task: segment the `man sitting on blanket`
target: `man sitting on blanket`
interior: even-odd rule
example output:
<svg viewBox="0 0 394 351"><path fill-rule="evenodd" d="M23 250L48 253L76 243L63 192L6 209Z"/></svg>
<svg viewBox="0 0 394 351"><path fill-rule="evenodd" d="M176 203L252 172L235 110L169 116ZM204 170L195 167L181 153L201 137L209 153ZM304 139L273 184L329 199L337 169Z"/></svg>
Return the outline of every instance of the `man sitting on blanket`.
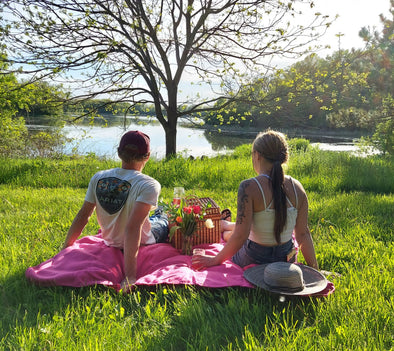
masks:
<svg viewBox="0 0 394 351"><path fill-rule="evenodd" d="M136 281L137 263L137 257L140 245L147 245L166 241L168 234L168 223L166 215L157 210L153 216L149 218L150 211L156 207L161 188L160 182L142 173L142 171L150 156L150 137L139 131L129 131L122 136L118 149L118 155L122 162L121 168L110 169L98 172L91 178L83 205L76 216L68 232L63 248L70 246L77 240L87 223L95 208L98 221L103 238L108 246L116 247L124 251L124 258L125 276L121 284L121 289L127 293Z"/></svg>

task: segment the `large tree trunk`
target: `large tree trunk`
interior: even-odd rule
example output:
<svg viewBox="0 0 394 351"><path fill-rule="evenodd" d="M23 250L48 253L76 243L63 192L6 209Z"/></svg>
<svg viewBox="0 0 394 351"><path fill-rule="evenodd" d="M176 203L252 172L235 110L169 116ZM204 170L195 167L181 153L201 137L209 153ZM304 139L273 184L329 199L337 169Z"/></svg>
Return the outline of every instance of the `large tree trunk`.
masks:
<svg viewBox="0 0 394 351"><path fill-rule="evenodd" d="M166 152L165 154L166 158L169 158L175 156L177 151L176 148L177 124L177 120L178 116L177 113L176 104L171 104L176 107L170 108L167 106L166 112L167 116L164 116L161 104L159 99L155 99L155 109L156 117L162 126L165 133ZM171 100L174 101L174 99Z"/></svg>
<svg viewBox="0 0 394 351"><path fill-rule="evenodd" d="M177 108L177 101L178 87L176 81L170 81L167 87L168 98L167 117L167 128L165 128L166 146L166 158L175 157L177 150L177 144L176 146L177 138L177 121L178 117Z"/></svg>
<svg viewBox="0 0 394 351"><path fill-rule="evenodd" d="M177 149L177 117L176 113L168 111L168 123L165 129L166 151L166 158L174 157L176 155Z"/></svg>
<svg viewBox="0 0 394 351"><path fill-rule="evenodd" d="M168 158L172 157L176 155L176 134L177 132L176 127L174 128L169 128L165 130L166 150L166 158Z"/></svg>

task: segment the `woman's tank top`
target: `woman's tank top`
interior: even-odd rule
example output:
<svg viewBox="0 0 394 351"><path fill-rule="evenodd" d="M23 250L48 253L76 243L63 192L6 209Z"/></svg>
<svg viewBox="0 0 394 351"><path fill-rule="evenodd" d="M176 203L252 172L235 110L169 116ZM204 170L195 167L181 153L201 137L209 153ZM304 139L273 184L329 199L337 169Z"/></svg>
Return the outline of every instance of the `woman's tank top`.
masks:
<svg viewBox="0 0 394 351"><path fill-rule="evenodd" d="M256 178L253 178L256 182L261 192L264 202L265 210L253 213L253 217L251 231L249 237L249 239L261 245L272 246L278 245L275 238L274 232L275 210L271 209L272 201L267 207L265 196L262 187ZM290 180L293 186L296 202L295 208L287 196L286 198L290 205L287 209L287 218L286 223L280 236L280 241L282 244L290 240L295 226L298 212L297 210L298 204L298 196L292 179L290 176Z"/></svg>

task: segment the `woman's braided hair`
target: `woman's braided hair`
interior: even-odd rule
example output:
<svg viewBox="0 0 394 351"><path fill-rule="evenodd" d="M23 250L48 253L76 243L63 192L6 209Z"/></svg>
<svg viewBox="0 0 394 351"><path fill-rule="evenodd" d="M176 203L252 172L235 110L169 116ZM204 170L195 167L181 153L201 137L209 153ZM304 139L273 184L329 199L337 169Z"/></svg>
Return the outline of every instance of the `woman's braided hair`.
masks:
<svg viewBox="0 0 394 351"><path fill-rule="evenodd" d="M286 195L284 187L284 173L282 165L288 161L289 154L288 153L288 146L285 135L282 133L270 130L258 134L253 144L253 150L258 152L267 160L273 164L270 176L271 180L273 195L273 202L275 209L274 234L278 245L280 242L280 236L286 223L287 217L287 212Z"/></svg>

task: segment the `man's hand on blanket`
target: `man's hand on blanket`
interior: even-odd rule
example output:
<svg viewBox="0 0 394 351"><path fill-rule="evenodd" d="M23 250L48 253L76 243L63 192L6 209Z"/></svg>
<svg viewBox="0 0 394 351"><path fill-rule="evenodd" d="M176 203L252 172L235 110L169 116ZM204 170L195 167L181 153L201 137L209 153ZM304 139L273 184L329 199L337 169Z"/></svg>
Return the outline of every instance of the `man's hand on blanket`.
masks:
<svg viewBox="0 0 394 351"><path fill-rule="evenodd" d="M127 278L127 277L121 282L120 289L121 287L121 292L125 293L129 293L130 292L135 288L135 284L136 280L135 278Z"/></svg>
<svg viewBox="0 0 394 351"><path fill-rule="evenodd" d="M197 254L192 256L192 268L196 270L201 270L201 269L216 265L217 265L216 260L215 261L216 256L213 256Z"/></svg>

